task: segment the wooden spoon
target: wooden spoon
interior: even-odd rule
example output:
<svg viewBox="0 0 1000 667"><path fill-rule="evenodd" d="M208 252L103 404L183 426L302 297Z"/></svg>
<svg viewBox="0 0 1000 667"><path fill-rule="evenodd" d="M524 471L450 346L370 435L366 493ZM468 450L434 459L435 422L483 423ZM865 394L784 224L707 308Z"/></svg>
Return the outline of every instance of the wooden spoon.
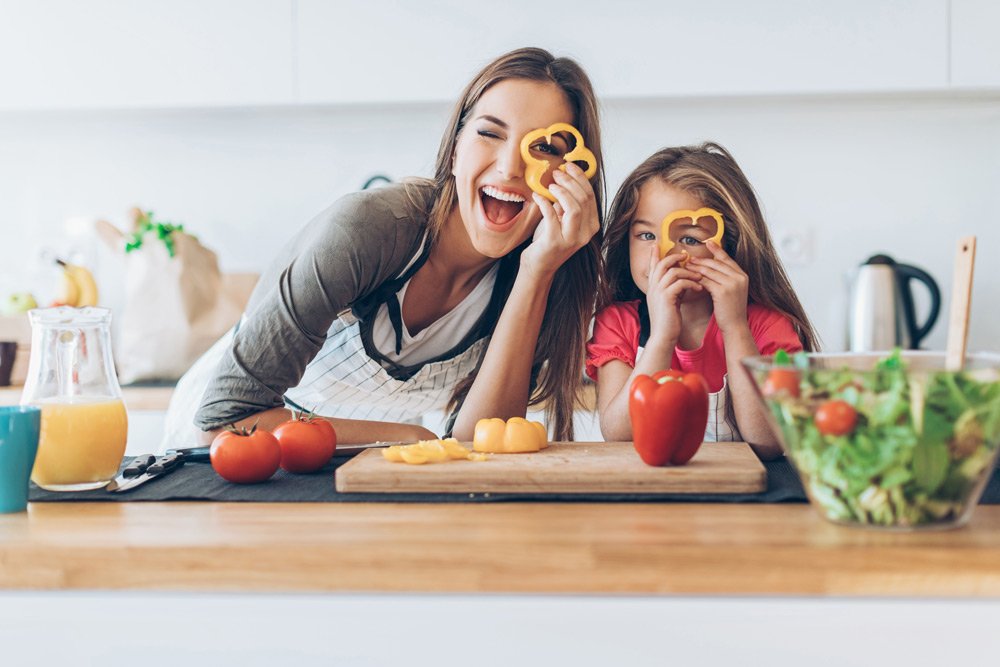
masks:
<svg viewBox="0 0 1000 667"><path fill-rule="evenodd" d="M976 242L976 236L969 236L959 240L953 275L952 300L950 311L946 358L946 371L958 371L963 368L966 351L971 301Z"/></svg>

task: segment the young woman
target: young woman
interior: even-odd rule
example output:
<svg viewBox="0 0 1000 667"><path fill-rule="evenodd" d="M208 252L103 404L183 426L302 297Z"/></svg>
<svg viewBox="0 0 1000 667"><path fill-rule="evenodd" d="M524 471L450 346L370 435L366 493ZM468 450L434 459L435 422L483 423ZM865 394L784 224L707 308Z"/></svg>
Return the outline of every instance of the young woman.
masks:
<svg viewBox="0 0 1000 667"><path fill-rule="evenodd" d="M181 381L167 418L171 447L188 440L169 426L190 427L192 415L205 443L227 424L274 426L290 417L289 407L301 406L330 419L342 443L434 437L425 428L406 422L447 404L452 410L448 431L468 441L479 418L523 416L528 406L547 400L550 427L556 439L571 439L573 406L580 386L587 323L597 285L603 184L603 170L596 100L588 78L576 63L530 47L508 53L485 67L467 86L453 112L439 150L434 177L346 196L305 226L264 273L236 330L219 341ZM556 123L574 124L597 161L597 171L589 181L575 164L552 174L554 203L530 191L519 143L528 132ZM552 146L540 142L531 149L544 159Z"/></svg>

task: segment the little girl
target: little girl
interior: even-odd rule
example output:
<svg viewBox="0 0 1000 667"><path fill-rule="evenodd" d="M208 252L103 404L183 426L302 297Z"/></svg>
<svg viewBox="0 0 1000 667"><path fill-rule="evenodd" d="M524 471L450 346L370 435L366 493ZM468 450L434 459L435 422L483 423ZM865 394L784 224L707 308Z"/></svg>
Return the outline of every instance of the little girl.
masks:
<svg viewBox="0 0 1000 667"><path fill-rule="evenodd" d="M777 256L751 185L731 155L717 143L706 143L699 146L662 149L643 162L626 179L612 203L604 246L606 268L593 335L587 346L586 373L597 382L601 431L606 440L632 440L628 391L635 377L669 368L702 374L711 389L706 441L746 440L764 460L780 455L781 450L768 425L764 409L755 398L751 378L738 366L742 357L772 353L781 347L789 352L816 349L816 336ZM668 253L661 260L661 222L670 216L677 219L669 225ZM721 244L714 241L719 219L723 220Z"/></svg>

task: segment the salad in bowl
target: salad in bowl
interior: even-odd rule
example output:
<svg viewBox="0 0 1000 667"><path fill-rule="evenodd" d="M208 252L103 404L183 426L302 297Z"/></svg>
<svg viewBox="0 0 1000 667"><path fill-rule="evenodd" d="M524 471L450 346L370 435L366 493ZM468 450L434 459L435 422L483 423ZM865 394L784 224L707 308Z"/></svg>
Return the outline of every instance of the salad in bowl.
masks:
<svg viewBox="0 0 1000 667"><path fill-rule="evenodd" d="M1000 354L969 354L961 371L946 371L943 353L895 351L890 353L852 354L777 354L772 357L750 357L743 361L773 420L772 424L812 503L832 522L903 529L958 526L967 521L994 470L1000 445Z"/></svg>

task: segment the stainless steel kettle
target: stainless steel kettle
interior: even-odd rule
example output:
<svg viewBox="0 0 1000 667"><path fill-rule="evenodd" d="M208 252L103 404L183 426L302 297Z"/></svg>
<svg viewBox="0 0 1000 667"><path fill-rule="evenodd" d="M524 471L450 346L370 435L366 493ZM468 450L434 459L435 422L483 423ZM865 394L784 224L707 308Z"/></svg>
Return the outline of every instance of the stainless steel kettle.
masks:
<svg viewBox="0 0 1000 667"><path fill-rule="evenodd" d="M917 349L921 341L930 331L938 318L940 307L940 291L936 282L928 273L914 266L898 263L888 256L880 254L871 257L859 267L851 285L848 320L848 349L853 352L889 350L897 346L906 349ZM913 297L910 284L914 279L928 287L930 298L930 311L923 323L918 326Z"/></svg>

